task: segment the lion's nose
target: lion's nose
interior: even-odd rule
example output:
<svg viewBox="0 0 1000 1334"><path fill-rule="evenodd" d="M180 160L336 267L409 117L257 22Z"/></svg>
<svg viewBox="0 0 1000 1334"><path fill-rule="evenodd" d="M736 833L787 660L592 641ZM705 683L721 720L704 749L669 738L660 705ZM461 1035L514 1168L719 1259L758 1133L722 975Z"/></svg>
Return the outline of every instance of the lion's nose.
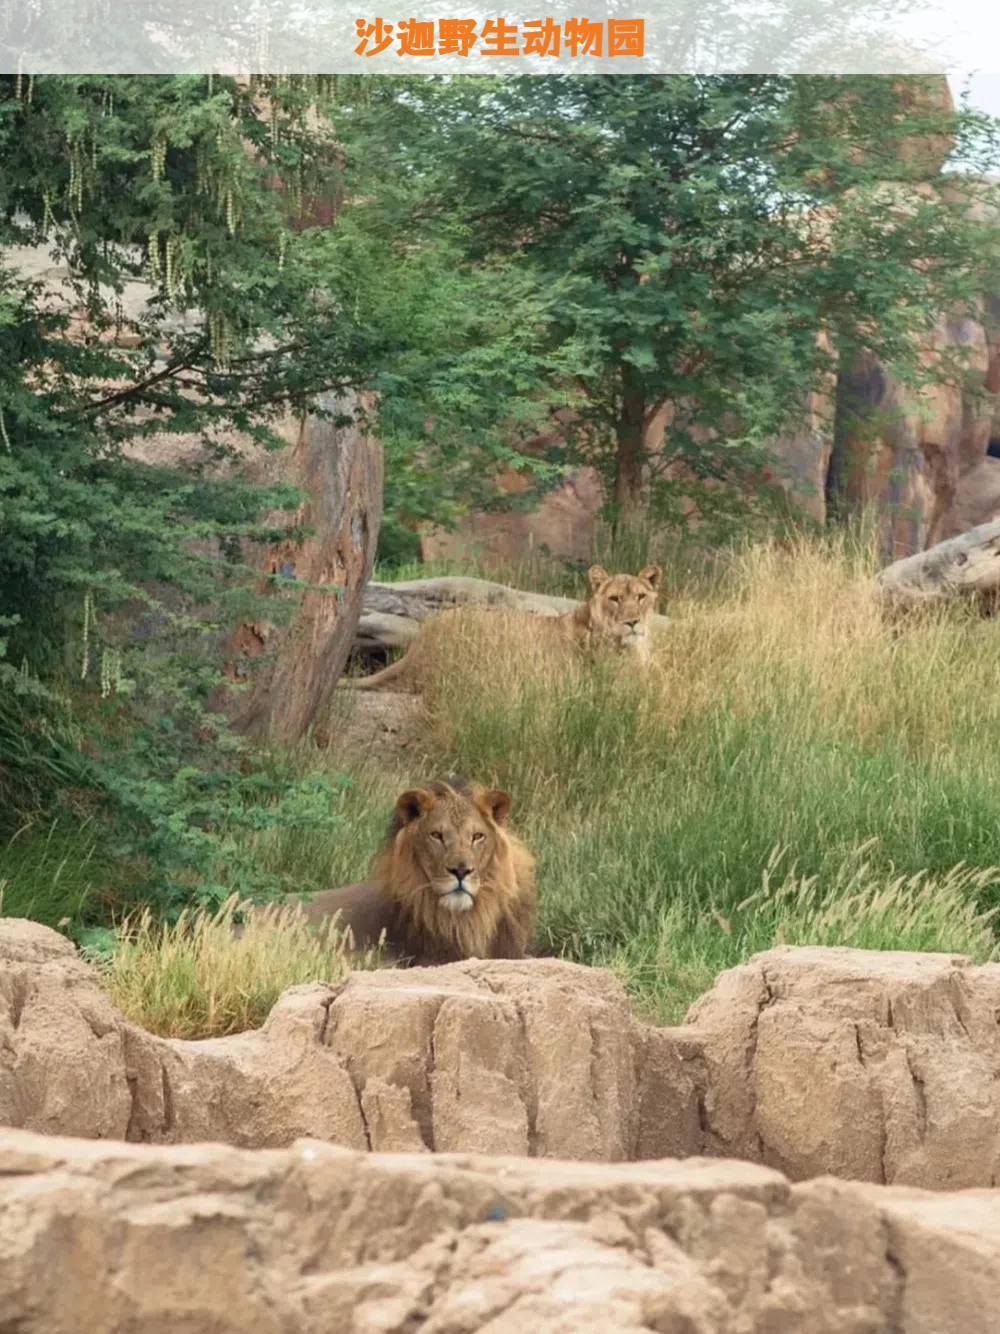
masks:
<svg viewBox="0 0 1000 1334"><path fill-rule="evenodd" d="M467 877L471 872L471 867L464 863L461 863L455 866L447 867L448 871L460 881Z"/></svg>
<svg viewBox="0 0 1000 1334"><path fill-rule="evenodd" d="M627 628L631 629L635 629L639 623L639 619L631 619L624 622Z"/></svg>

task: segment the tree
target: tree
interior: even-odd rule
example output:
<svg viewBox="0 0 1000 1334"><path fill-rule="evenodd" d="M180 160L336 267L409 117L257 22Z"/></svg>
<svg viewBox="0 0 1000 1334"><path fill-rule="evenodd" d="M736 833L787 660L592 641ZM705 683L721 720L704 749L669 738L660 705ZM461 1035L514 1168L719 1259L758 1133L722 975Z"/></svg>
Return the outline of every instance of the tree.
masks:
<svg viewBox="0 0 1000 1334"><path fill-rule="evenodd" d="M232 428L273 444L270 426L278 412L314 407L318 393L357 381L356 328L330 297L316 239L298 225L317 199L331 195L338 162L324 81L276 77L245 82L207 77L3 77L0 82L0 624L0 803L8 814L84 792L108 816L114 844L125 856L148 861L148 884L173 899L254 884L233 831L248 819L284 818L280 800L263 816L259 805L285 792L285 814L326 819L328 810L317 791L268 783L236 755L240 745L206 704L219 672L197 643L257 604L242 544L286 534L282 524L261 525L260 515L295 501L288 488L245 485L225 443ZM69 275L65 302L20 267L17 246L47 246ZM162 463L164 439L178 432L201 440L201 460L190 467ZM134 302L136 281L152 288L147 302Z"/></svg>
<svg viewBox="0 0 1000 1334"><path fill-rule="evenodd" d="M980 183L942 195L918 187L941 164L911 150L929 137L962 135L967 157L989 138L981 121L937 107L915 79L719 76L382 80L354 125L354 152L381 163L382 191L371 190L375 204L397 227L396 264L447 241L460 252L465 295L454 281L438 307L440 322L460 326L456 313L491 275L535 366L520 365L535 407L560 414L560 441L549 461L593 462L603 471L619 518L636 517L679 462L699 475L723 476L737 458L756 460L830 373L837 352L862 348L917 374L920 337L943 304L973 298L989 232L968 215L968 196ZM491 373L505 361L506 349L487 340L478 349L479 365ZM878 183L900 183L892 199Z"/></svg>

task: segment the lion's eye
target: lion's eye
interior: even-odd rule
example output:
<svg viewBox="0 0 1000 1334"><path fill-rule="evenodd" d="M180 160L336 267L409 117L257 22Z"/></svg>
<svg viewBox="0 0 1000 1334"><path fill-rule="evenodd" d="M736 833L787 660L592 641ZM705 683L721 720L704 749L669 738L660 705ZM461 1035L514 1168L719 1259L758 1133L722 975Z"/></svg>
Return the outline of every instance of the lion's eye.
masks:
<svg viewBox="0 0 1000 1334"><path fill-rule="evenodd" d="M638 597L638 601L641 605L646 599L646 595L641 593Z"/></svg>
<svg viewBox="0 0 1000 1334"><path fill-rule="evenodd" d="M442 832L438 830L432 830L431 833L431 837L434 838L443 843L444 841L444 836Z"/></svg>
<svg viewBox="0 0 1000 1334"><path fill-rule="evenodd" d="M621 599L617 596L611 596L609 600L616 605L620 603Z"/></svg>
<svg viewBox="0 0 1000 1334"><path fill-rule="evenodd" d="M472 834L472 842L477 843L482 842L485 838L485 833L479 831Z"/></svg>

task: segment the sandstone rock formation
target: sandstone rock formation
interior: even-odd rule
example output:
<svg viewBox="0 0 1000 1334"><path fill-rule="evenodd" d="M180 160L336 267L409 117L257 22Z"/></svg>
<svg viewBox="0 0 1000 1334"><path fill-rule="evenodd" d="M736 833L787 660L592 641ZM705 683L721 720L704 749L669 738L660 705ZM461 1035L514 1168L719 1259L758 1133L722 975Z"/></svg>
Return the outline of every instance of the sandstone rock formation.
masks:
<svg viewBox="0 0 1000 1334"><path fill-rule="evenodd" d="M951 1188L995 1185L1000 1167L1000 1038L1000 965L972 966L960 956L826 949L775 949L721 976L714 988L691 1008L687 1025L655 1035L662 1044L689 1031L705 1130L701 1151L760 1160L799 1179L823 1172L861 1180Z"/></svg>
<svg viewBox="0 0 1000 1334"><path fill-rule="evenodd" d="M535 551L546 551L558 559L585 560L593 549L597 513L604 502L603 488L597 471L588 466L573 470L531 509L485 512L460 521L454 530L430 529L421 536L421 555L425 561L437 561L472 555L482 559L485 564L517 563ZM511 470L501 481L501 488L509 495L521 495L528 484L521 472Z"/></svg>
<svg viewBox="0 0 1000 1334"><path fill-rule="evenodd" d="M858 510L873 506L879 514L886 560L909 555L961 530L971 510L986 510L979 522L995 517L987 490L978 488L989 479L982 469L990 443L1000 375L1000 333L986 303L978 318L958 313L940 316L926 352L946 359L959 357L975 380L969 388L957 383L933 385L917 395L870 357L840 369L834 447L826 486L842 507Z"/></svg>
<svg viewBox="0 0 1000 1334"><path fill-rule="evenodd" d="M777 948L723 974L678 1028L653 1028L635 1021L620 984L608 973L557 960L473 961L439 968L352 974L339 988L316 983L287 990L260 1031L199 1042L159 1039L124 1021L109 1005L90 970L61 936L35 923L0 922L0 1125L57 1134L169 1144L212 1139L244 1147L281 1147L304 1135L355 1149L470 1152L607 1162L707 1155L764 1163L797 1180L828 1173L863 1181L947 1189L993 1186L1000 1170L1000 963L974 967L963 957L832 949Z"/></svg>
<svg viewBox="0 0 1000 1334"><path fill-rule="evenodd" d="M812 1334L981 1334L994 1330L1000 1287L1000 1193L940 1195L819 1180L794 1186L773 1170L741 1163L700 1160L611 1166L450 1155L363 1155L304 1140L283 1151L249 1153L215 1145L171 1148L74 1141L0 1131L0 1320L4 1329L24 1334L76 1334L82 1330L152 1334L330 1334L520 1334L740 1334L807 1330Z"/></svg>
<svg viewBox="0 0 1000 1334"><path fill-rule="evenodd" d="M126 1022L110 1007L92 972L59 934L34 923L3 919L0 929L0 1124L47 1132L170 1144L215 1139L246 1147L282 1146L305 1134L354 1148L466 1150L603 1160L631 1158L635 1149L637 1099L629 1007L622 989L608 974L555 960L509 963L475 961L445 968L354 974L338 989L319 983L288 989L258 1032L196 1042L160 1039Z"/></svg>

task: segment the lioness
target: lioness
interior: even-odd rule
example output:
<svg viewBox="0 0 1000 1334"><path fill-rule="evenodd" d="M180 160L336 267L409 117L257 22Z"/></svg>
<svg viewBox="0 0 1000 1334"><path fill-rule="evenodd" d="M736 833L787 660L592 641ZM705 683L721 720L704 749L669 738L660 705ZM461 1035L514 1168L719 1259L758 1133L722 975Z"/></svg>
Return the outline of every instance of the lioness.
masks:
<svg viewBox="0 0 1000 1334"><path fill-rule="evenodd" d="M633 654L638 662L647 663L651 653L650 630L662 578L662 567L653 564L645 566L636 576L626 574L609 574L602 566L594 565L587 571L592 595L573 611L554 617L535 618L572 644L597 648L608 646ZM366 677L343 680L340 685L362 690L377 689L410 673L414 640L399 660L380 671Z"/></svg>
<svg viewBox="0 0 1000 1334"><path fill-rule="evenodd" d="M354 947L361 950L377 945L383 932L386 955L413 965L441 964L468 958L523 958L533 933L535 920L534 858L506 825L511 805L509 794L454 779L403 792L397 800L385 843L374 858L368 882L316 894L300 908L310 924L323 925L339 913L337 925L349 928Z"/></svg>

